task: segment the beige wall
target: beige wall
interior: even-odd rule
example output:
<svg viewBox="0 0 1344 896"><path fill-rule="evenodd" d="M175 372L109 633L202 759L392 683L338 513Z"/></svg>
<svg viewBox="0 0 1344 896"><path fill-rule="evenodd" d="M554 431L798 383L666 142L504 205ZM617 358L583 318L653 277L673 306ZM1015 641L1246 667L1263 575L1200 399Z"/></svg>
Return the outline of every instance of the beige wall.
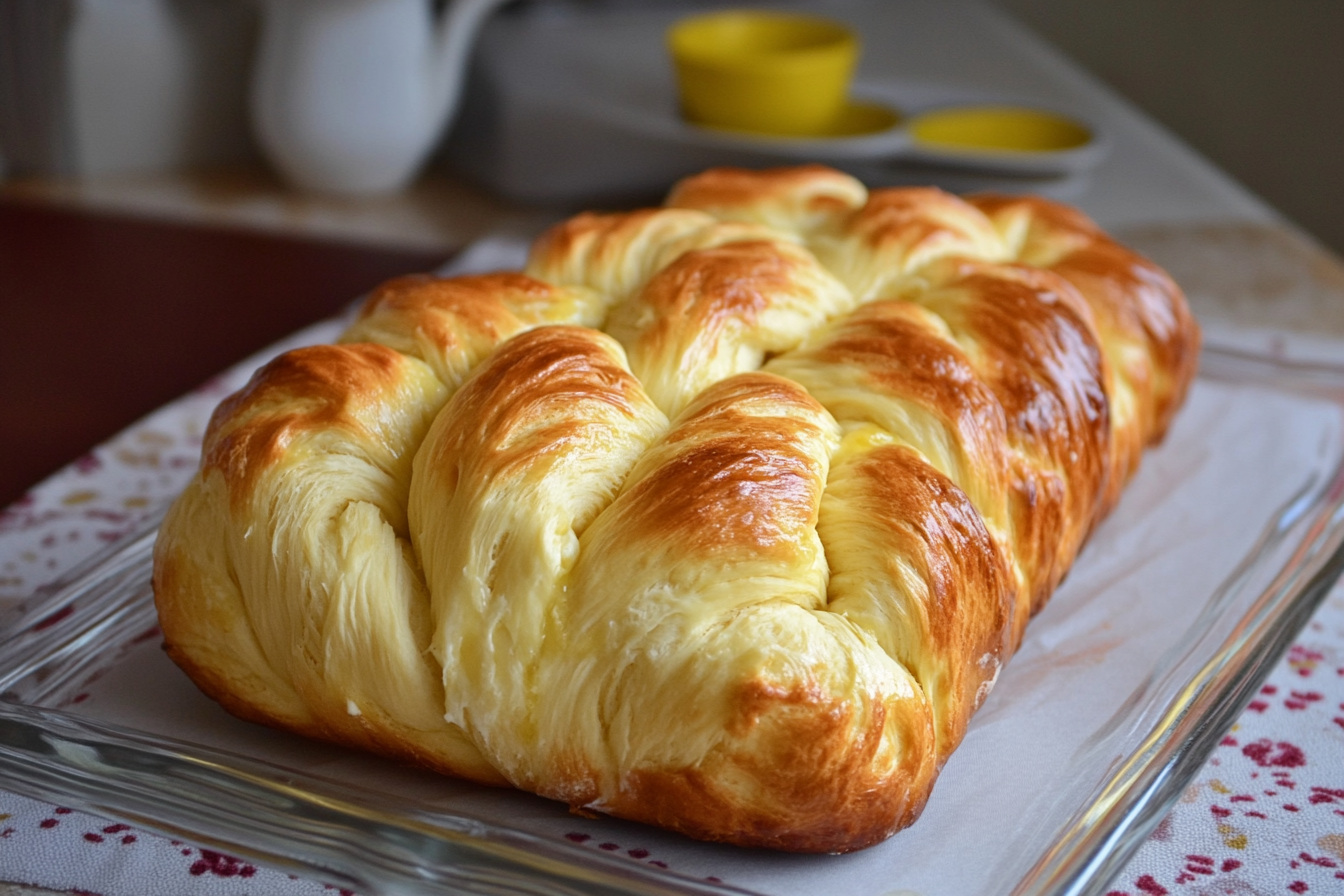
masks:
<svg viewBox="0 0 1344 896"><path fill-rule="evenodd" d="M1339 0L995 0L1000 5L1056 44L1336 251L1344 255L1344 3Z"/></svg>

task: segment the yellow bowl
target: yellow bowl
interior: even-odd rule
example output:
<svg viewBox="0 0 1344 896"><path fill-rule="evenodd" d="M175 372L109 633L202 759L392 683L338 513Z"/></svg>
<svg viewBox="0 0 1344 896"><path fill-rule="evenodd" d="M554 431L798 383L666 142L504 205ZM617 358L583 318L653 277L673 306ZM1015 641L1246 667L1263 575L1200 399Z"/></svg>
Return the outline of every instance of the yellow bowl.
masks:
<svg viewBox="0 0 1344 896"><path fill-rule="evenodd" d="M678 78L683 115L692 122L718 128L790 136L821 136L833 133L846 108L846 98L859 51L859 41L847 27L825 18L763 11L732 10L690 17L675 24L668 32L668 43Z"/></svg>
<svg viewBox="0 0 1344 896"><path fill-rule="evenodd" d="M972 106L941 109L918 116L909 124L911 136L916 143L936 148L950 150L1028 152L1056 152L1079 148L1092 140L1091 131L1082 124L1058 114L1029 108L1006 106Z"/></svg>

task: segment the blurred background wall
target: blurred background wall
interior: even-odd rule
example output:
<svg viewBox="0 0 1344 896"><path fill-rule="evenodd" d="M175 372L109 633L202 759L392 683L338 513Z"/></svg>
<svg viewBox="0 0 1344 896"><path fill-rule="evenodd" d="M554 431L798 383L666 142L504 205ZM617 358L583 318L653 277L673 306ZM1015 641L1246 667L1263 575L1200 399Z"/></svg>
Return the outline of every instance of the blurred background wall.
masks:
<svg viewBox="0 0 1344 896"><path fill-rule="evenodd" d="M257 33L258 11L254 0L0 0L0 155L10 176L29 174L99 175L258 160L247 124L247 87Z"/></svg>
<svg viewBox="0 0 1344 896"><path fill-rule="evenodd" d="M1029 25L1335 250L1344 252L1344 0L990 0ZM0 0L0 157L8 155L9 173L114 173L181 160L196 165L257 160L245 129L246 78L257 26L255 0ZM41 107L61 99L71 114L62 122L16 105L17 96L41 98ZM63 43L71 52L66 81L49 65L52 45ZM590 6L648 3L654 0L567 0ZM97 141L71 139L71 134L99 134ZM538 7L566 0L525 0Z"/></svg>
<svg viewBox="0 0 1344 896"><path fill-rule="evenodd" d="M1340 254L1344 254L1344 1L1324 0L995 0L996 4L1018 17Z"/></svg>

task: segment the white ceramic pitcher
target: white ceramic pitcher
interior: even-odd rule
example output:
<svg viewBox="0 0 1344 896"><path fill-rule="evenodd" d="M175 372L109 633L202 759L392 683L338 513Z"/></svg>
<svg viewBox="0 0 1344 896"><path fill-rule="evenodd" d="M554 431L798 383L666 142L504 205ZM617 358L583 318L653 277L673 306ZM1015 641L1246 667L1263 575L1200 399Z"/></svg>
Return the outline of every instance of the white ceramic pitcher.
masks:
<svg viewBox="0 0 1344 896"><path fill-rule="evenodd" d="M296 187L323 192L362 196L397 191L410 182L457 110L473 41L490 12L509 0L452 0L436 22L429 0L265 0L262 32L252 89L252 122L261 147L281 174Z"/></svg>

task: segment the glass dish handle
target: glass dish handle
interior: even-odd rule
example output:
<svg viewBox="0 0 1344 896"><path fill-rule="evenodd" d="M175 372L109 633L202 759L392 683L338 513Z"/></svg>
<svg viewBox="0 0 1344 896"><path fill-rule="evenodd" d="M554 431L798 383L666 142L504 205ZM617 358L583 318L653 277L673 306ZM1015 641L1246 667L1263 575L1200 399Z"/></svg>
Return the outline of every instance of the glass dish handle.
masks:
<svg viewBox="0 0 1344 896"><path fill-rule="evenodd" d="M124 643L126 634L134 636L155 631L156 619L152 602L143 602L143 594L151 587L152 554L157 532L169 506L166 502L149 513L131 532L74 567L54 582L40 587L14 607L13 618L0 623L0 650L10 661L0 680L0 698L33 702L62 688L97 664L107 663L108 657L97 645ZM45 677L33 675L42 667L60 668L60 672ZM21 694L14 690L18 683L27 681ZM141 604L138 610L127 612L127 605Z"/></svg>

